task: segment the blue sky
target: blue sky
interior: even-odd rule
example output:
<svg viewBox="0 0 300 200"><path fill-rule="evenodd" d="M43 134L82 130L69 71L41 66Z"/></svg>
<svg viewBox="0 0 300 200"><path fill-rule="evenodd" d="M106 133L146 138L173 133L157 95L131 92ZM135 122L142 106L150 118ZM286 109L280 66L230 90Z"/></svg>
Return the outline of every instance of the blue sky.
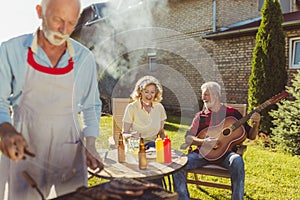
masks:
<svg viewBox="0 0 300 200"><path fill-rule="evenodd" d="M20 35L26 33L30 33L34 32L41 22L38 18L35 10L35 6L40 3L40 0L5 0L5 3L2 3L0 7L0 23L1 27L0 36L0 43L7 40L12 37ZM101 0L81 0L83 9L84 8L95 2L101 2Z"/></svg>

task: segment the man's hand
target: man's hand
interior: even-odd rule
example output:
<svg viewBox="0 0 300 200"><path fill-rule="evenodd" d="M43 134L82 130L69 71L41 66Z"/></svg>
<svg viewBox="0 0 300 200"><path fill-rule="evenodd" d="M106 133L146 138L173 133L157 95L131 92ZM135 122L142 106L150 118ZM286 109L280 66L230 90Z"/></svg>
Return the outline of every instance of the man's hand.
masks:
<svg viewBox="0 0 300 200"><path fill-rule="evenodd" d="M198 146L203 145L207 148L217 148L218 146L218 139L216 138L210 138L210 137L203 139L195 137L197 136L191 135L186 135L185 139L185 143L180 146L181 149L185 149L189 146L194 145Z"/></svg>
<svg viewBox="0 0 300 200"><path fill-rule="evenodd" d="M86 148L86 162L87 166L93 170L99 169L98 170L99 173L104 167L103 163L102 163L99 155L95 147L95 138L93 137L87 137Z"/></svg>
<svg viewBox="0 0 300 200"><path fill-rule="evenodd" d="M249 132L247 137L252 140L256 139L257 136L259 131L259 125L261 117L259 113L255 112L256 113L253 113L250 119L252 120L252 123L253 125Z"/></svg>
<svg viewBox="0 0 300 200"><path fill-rule="evenodd" d="M251 119L254 125L255 124L259 124L261 117L259 113L257 112L256 112L252 114Z"/></svg>
<svg viewBox="0 0 300 200"><path fill-rule="evenodd" d="M193 143L196 139L196 137L191 135L187 135L185 138L185 143L190 146L190 145L194 144Z"/></svg>
<svg viewBox="0 0 300 200"><path fill-rule="evenodd" d="M16 131L16 130L10 123L6 122L1 124L0 125L0 135L1 139L0 144L0 149L4 155L5 155L11 159L16 162L25 157L24 155L24 151L28 150L28 145L26 141L22 135Z"/></svg>
<svg viewBox="0 0 300 200"><path fill-rule="evenodd" d="M86 150L86 162L87 166L93 170L94 170L98 169L99 173L102 169L103 171L104 166L102 162L100 161L100 157L98 153L97 152L95 147L87 147Z"/></svg>
<svg viewBox="0 0 300 200"><path fill-rule="evenodd" d="M219 145L218 144L218 138L217 138L208 137L204 139L202 145L205 147L203 148L217 149Z"/></svg>
<svg viewBox="0 0 300 200"><path fill-rule="evenodd" d="M193 135L186 135L185 138L185 143L180 146L180 149L185 149L190 146L193 145L194 145L198 146L202 144L203 140L204 139L200 139Z"/></svg>

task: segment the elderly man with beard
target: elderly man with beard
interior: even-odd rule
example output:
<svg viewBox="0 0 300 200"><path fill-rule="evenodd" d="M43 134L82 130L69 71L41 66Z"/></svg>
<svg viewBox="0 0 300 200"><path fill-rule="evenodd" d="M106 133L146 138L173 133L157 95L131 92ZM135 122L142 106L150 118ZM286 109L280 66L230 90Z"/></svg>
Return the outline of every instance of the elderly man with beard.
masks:
<svg viewBox="0 0 300 200"><path fill-rule="evenodd" d="M227 117L233 116L236 120L243 118L239 111L231 107L227 107L220 102L221 94L221 88L219 84L215 82L206 82L201 86L202 98L204 105L203 110L197 113L194 118L192 124L185 137L185 144L182 145L182 149L192 145L199 147L194 151L187 153L188 162L184 169L173 174L175 191L178 192L179 200L185 200L190 199L189 193L187 187L185 170L198 168L210 163L210 161L206 159L199 152L201 145L210 146L213 148L216 144L218 138L213 138L207 137L203 139L198 138L197 135L204 129L210 126L217 126ZM231 177L232 191L232 199L237 200L243 199L244 191L244 181L245 177L244 164L242 157L233 151L228 153L227 153L225 157L217 160L217 164L229 169ZM246 123L243 125L247 134L247 138L251 139L255 139L257 135L259 126L260 116L258 113L254 113L251 117L253 124L252 128Z"/></svg>
<svg viewBox="0 0 300 200"><path fill-rule="evenodd" d="M95 141L99 133L99 124L102 104L99 98L99 94L96 73L96 64L92 54L89 50L77 42L69 38L77 23L81 10L80 0L42 0L40 5L36 6L37 15L42 21L41 25L35 33L23 35L3 42L0 48L0 139L0 148L2 152L0 167L0 200L5 196L12 200L29 200L40 199L39 194L27 183L22 174L24 170L35 180L43 195L49 199L72 191L79 187L87 184L87 166L93 169L103 170L103 165L100 161L95 146ZM37 156L33 158L25 157L30 150ZM82 115L83 126L78 121L78 112ZM9 112L10 106L13 110L13 120Z"/></svg>

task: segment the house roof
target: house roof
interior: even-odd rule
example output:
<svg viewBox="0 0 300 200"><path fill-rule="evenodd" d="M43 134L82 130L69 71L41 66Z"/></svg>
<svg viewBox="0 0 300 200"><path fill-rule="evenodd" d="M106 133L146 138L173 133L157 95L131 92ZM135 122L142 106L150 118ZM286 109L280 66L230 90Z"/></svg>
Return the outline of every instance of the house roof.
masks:
<svg viewBox="0 0 300 200"><path fill-rule="evenodd" d="M202 35L202 38L207 39L219 39L230 38L238 36L247 35L251 35L256 34L261 22L261 17L257 17L259 18L255 18L248 20L239 22L235 24L231 24L228 28L222 28L216 32L212 32L206 33ZM300 11L295 12L287 13L283 14L283 23L282 25L284 29L287 29L300 27Z"/></svg>

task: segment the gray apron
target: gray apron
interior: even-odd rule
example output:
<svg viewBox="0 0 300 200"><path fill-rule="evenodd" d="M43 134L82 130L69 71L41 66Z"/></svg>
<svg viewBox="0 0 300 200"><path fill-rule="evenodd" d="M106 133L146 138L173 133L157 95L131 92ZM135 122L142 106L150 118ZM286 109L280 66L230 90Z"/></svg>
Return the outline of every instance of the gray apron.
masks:
<svg viewBox="0 0 300 200"><path fill-rule="evenodd" d="M1 195L8 196L8 200L29 200L42 199L37 191L28 184L22 175L22 171L26 171L37 183L38 186L46 198L53 198L72 191L83 185L87 185L87 173L84 150L80 134L77 118L77 113L73 113L73 99L74 83L73 64L71 60L68 66L63 69L43 67L34 62L32 51L28 49L28 61L26 71L26 75L20 103L14 114L14 125L19 132L23 134L29 145L31 151L36 154L36 158L27 158L16 163L10 160L6 157L2 155L0 166L0 199L5 198Z"/></svg>

